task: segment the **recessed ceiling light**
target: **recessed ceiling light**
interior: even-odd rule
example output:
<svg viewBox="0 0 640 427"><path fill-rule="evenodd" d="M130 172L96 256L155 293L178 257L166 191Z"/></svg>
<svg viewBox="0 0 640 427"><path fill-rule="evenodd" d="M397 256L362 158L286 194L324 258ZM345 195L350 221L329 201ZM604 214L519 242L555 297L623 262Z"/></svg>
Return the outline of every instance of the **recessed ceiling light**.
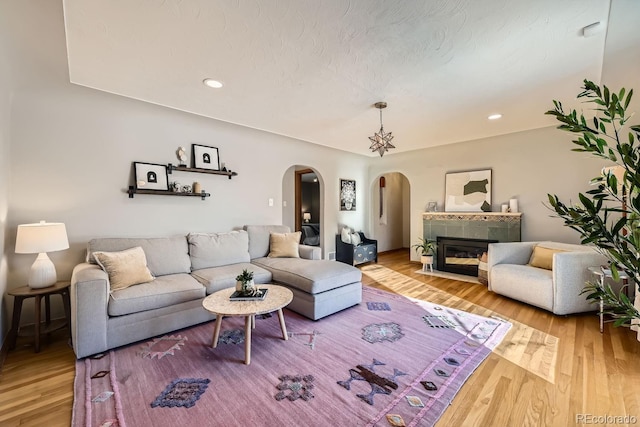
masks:
<svg viewBox="0 0 640 427"><path fill-rule="evenodd" d="M213 88L220 88L224 85L222 83L218 81L213 79L208 78L203 81L203 83L207 86Z"/></svg>
<svg viewBox="0 0 640 427"><path fill-rule="evenodd" d="M502 114L493 114L487 117L489 118L487 119L492 120L496 120L501 118L502 116Z"/></svg>

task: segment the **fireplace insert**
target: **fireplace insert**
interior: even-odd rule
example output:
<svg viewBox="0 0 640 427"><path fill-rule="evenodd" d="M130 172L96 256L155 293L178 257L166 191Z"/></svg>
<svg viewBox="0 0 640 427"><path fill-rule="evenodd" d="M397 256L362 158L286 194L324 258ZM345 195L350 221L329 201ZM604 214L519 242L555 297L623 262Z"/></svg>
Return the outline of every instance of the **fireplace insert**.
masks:
<svg viewBox="0 0 640 427"><path fill-rule="evenodd" d="M478 266L479 260L483 253L487 252L489 243L497 243L497 240L471 239L467 238L445 237L437 236L437 262L436 266L438 270L472 276L478 276Z"/></svg>

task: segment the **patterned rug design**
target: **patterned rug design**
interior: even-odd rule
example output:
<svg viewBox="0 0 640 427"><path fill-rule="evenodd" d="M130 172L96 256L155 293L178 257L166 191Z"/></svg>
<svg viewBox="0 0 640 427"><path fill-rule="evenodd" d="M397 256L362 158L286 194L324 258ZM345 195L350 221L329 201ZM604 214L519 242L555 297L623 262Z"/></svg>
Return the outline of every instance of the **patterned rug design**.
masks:
<svg viewBox="0 0 640 427"><path fill-rule="evenodd" d="M243 318L225 318L222 335L225 344L211 349L211 338L215 323L210 322L77 361L72 426L169 426L184 425L274 427L285 426L431 426L438 420L465 381L504 337L511 326L510 322L481 316L426 302L418 303L399 295L364 287L362 304L317 321L312 321L287 310L285 314L289 340L283 341L277 316L266 316L257 323L252 335L252 362L244 366Z"/></svg>
<svg viewBox="0 0 640 427"><path fill-rule="evenodd" d="M556 382L555 374L558 369L558 359L559 337L554 336L526 324L511 320L512 326L502 344L493 349L494 353L506 359L520 367L541 378L552 383ZM440 280L436 277L422 277L418 280L379 264L372 264L361 267L362 273L378 283L399 294L405 293L415 295L417 289L423 295L420 297L431 302L431 307L435 308L439 304L467 312L488 317L502 317L491 310L480 306L446 292L429 284L431 280ZM422 304L428 309L430 303L419 300L415 300L418 304ZM476 282L475 284L462 284L459 286L478 286L487 287Z"/></svg>

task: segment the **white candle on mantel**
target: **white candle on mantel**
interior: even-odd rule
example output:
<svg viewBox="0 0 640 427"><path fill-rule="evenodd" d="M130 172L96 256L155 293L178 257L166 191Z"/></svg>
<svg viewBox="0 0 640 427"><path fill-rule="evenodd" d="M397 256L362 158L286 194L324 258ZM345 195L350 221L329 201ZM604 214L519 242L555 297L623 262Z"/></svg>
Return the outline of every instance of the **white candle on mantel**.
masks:
<svg viewBox="0 0 640 427"><path fill-rule="evenodd" d="M519 212L518 211L518 200L514 198L513 198L509 200L509 202L510 212L515 213Z"/></svg>

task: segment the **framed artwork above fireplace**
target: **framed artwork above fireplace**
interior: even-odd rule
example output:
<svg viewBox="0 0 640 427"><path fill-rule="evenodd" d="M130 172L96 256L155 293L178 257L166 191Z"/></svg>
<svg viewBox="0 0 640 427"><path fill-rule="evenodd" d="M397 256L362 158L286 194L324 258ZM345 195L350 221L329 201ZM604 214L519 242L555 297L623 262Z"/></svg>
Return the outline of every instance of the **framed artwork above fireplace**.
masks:
<svg viewBox="0 0 640 427"><path fill-rule="evenodd" d="M445 212L491 212L491 190L492 184L491 180L492 170L490 169L451 173L447 173L445 177Z"/></svg>

